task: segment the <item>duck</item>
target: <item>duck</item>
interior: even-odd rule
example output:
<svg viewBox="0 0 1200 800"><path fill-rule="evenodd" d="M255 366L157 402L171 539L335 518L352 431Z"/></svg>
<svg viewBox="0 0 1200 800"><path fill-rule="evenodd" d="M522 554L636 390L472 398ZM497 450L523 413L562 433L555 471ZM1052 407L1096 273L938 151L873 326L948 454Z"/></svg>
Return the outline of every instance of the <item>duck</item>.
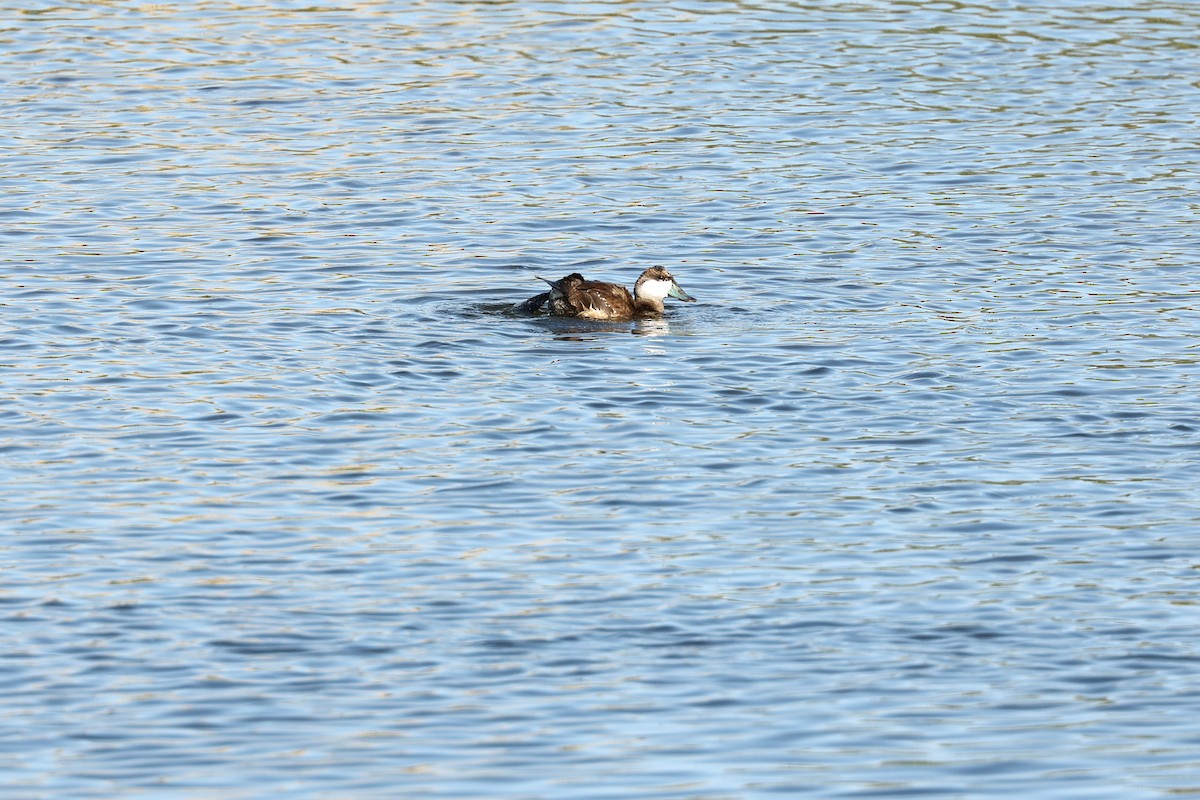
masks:
<svg viewBox="0 0 1200 800"><path fill-rule="evenodd" d="M556 281L536 276L550 285L550 290L530 298L518 306L525 313L538 313L543 306L548 306L550 315L605 321L626 321L642 317L657 317L664 313L664 299L669 296L685 302L694 302L695 298L685 292L666 268L654 266L645 270L637 280L632 294L620 284L585 279L580 273L571 273Z"/></svg>

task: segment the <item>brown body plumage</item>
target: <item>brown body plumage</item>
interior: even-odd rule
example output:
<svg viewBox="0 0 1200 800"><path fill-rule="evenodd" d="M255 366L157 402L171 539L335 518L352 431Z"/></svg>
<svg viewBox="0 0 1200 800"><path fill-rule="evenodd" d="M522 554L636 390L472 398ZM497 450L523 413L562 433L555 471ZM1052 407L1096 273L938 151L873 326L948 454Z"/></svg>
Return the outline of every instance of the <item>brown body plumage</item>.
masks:
<svg viewBox="0 0 1200 800"><path fill-rule="evenodd" d="M538 295L522 303L520 307L528 313L536 313L544 306L548 307L550 315L609 321L625 321L640 317L657 316L663 314L665 297L672 296L689 303L695 299L685 293L667 270L659 265L645 270L639 278L632 294L623 286L612 283L588 280L578 273L572 273L556 281L545 280L551 287L550 291Z"/></svg>

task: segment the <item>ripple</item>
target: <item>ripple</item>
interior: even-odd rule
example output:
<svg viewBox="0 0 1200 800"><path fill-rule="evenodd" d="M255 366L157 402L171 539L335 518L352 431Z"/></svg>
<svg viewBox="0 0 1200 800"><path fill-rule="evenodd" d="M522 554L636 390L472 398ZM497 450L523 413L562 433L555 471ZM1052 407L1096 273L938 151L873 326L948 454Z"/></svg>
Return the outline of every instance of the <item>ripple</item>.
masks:
<svg viewBox="0 0 1200 800"><path fill-rule="evenodd" d="M949 4L789 6L777 3L591 4L361 4L352 10L273 3L254 11L216 0L192 8L67 6L6 13L6 203L0 234L10 245L0 338L4 560L1 679L19 733L0 737L6 789L21 796L112 797L113 788L234 797L284 789L303 796L479 796L1004 795L1146 797L1195 789L1193 600L1197 419L1194 408L1194 77L1184 68L1197 15L1187 4L958 7ZM576 272L627 282L648 264L670 265L700 302L671 306L663 319L616 324L519 316L512 308L538 289L531 275Z"/></svg>

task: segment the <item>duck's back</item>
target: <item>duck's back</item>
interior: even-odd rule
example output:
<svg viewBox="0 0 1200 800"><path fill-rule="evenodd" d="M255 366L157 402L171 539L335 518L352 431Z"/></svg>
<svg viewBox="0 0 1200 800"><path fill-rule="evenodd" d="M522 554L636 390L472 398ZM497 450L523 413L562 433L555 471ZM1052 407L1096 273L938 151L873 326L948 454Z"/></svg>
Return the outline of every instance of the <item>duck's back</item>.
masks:
<svg viewBox="0 0 1200 800"><path fill-rule="evenodd" d="M558 291L551 292L550 303L551 313L558 316L568 316L599 320L620 320L632 318L635 307L633 297L626 288L617 284L585 279L575 272L557 282Z"/></svg>

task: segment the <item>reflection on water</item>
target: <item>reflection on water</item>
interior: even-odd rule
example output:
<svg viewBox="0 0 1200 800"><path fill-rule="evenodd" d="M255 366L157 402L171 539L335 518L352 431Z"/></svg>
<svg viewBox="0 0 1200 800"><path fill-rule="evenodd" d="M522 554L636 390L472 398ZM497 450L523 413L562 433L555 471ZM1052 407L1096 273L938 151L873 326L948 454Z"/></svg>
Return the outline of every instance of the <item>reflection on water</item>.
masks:
<svg viewBox="0 0 1200 800"><path fill-rule="evenodd" d="M1 11L5 151L0 405L3 719L0 782L6 796L700 797L925 795L1132 798L1196 792L1195 487L1199 483L1195 263L1195 6L1166 3L960 6L946 3L729 3L455 4L65 4ZM544 275L584 274L629 283L645 264L667 265L699 299L656 318L615 324L514 314Z"/></svg>
<svg viewBox="0 0 1200 800"><path fill-rule="evenodd" d="M528 318L529 323L552 334L555 339L569 341L589 341L620 333L644 336L663 336L672 333L671 322L665 318L644 318L623 322L610 322L564 317L539 316Z"/></svg>
<svg viewBox="0 0 1200 800"><path fill-rule="evenodd" d="M635 335L652 336L663 336L671 333L671 329L669 321L665 319L646 318L635 321L632 331ZM666 353L666 350L657 350L656 353Z"/></svg>

